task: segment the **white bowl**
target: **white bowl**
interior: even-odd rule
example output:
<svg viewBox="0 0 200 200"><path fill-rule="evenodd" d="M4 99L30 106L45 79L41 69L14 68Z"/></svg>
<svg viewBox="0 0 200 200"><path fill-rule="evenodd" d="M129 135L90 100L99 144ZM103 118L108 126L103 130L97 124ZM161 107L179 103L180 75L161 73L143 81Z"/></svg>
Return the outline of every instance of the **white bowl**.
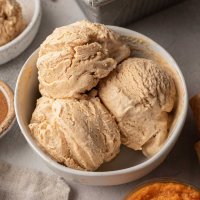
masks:
<svg viewBox="0 0 200 200"><path fill-rule="evenodd" d="M27 3L27 0L17 0L21 6L23 15L27 24L26 28L15 38L13 40L2 46L0 46L0 65L5 63L11 60L19 55L28 47L35 37L37 32L38 31L41 20L41 5L40 0L29 0Z"/></svg>
<svg viewBox="0 0 200 200"><path fill-rule="evenodd" d="M116 185L126 183L140 178L149 173L164 161L164 160L174 145L179 136L185 120L188 104L187 105L188 100L187 91L184 79L178 66L172 57L159 45L145 36L136 32L126 29L118 27L110 26L111 29L123 35L132 36L142 43L147 44L149 49L162 57L164 61L170 65L170 69L176 76L176 84L178 84L177 90L179 95L179 101L177 105L176 119L173 124L168 139L158 153L152 157L148 159L143 156L141 152L136 152L132 150L122 147L122 149L119 156L111 162L104 165L96 172L90 172L71 169L60 164L53 160L39 148L33 139L32 139L28 125L30 121L32 113L35 107L36 100L39 96L36 62L38 55L38 50L35 51L29 58L24 65L19 75L15 92L15 109L18 122L23 134L31 147L45 162L53 171L68 180L71 180L79 183L93 185Z"/></svg>

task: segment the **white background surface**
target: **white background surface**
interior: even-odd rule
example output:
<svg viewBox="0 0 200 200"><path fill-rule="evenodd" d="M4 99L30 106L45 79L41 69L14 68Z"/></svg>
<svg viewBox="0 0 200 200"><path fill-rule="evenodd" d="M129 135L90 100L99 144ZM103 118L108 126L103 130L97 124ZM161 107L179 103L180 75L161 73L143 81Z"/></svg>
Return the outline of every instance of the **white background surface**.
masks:
<svg viewBox="0 0 200 200"><path fill-rule="evenodd" d="M185 77L190 98L194 94L200 91L200 0L188 0L180 4L143 19L128 26L131 29L142 33L148 36L160 44L172 55L179 65ZM200 168L193 146L198 139L196 134L197 132L190 110L189 110L186 122L181 135L175 147L163 164L146 177L135 182L119 186L101 187L95 187L80 185L68 182L72 189L70 199L75 200L92 200L96 199L101 200L113 199L118 200L122 199L126 193L133 189L135 185L149 179L159 177L172 177L187 181L200 187ZM0 66L0 79L8 83L14 89L18 74L24 62L29 56L39 45L54 28L74 22L81 19L85 18L74 0L59 0L55 1L49 0L42 0L43 12L42 22L38 33L35 39L28 49L21 55L9 63ZM40 159L31 149L26 142L16 122L12 130L4 138L0 140L0 160L5 160L16 165L25 167L38 169L42 171L52 173L44 164Z"/></svg>

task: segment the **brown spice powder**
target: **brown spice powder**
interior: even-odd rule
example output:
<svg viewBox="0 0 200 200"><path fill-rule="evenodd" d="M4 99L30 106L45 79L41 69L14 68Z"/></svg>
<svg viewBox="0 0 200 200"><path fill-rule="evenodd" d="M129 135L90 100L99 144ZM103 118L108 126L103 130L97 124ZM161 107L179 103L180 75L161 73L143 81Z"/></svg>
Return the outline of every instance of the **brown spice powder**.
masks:
<svg viewBox="0 0 200 200"><path fill-rule="evenodd" d="M3 122L7 115L8 111L8 105L6 99L6 98L2 92L0 90L0 124Z"/></svg>
<svg viewBox="0 0 200 200"><path fill-rule="evenodd" d="M200 200L200 194L199 190L191 186L185 184L172 182L168 182L164 183L160 182L161 183L157 182L158 183L153 183L145 186L134 192L126 199L129 200Z"/></svg>

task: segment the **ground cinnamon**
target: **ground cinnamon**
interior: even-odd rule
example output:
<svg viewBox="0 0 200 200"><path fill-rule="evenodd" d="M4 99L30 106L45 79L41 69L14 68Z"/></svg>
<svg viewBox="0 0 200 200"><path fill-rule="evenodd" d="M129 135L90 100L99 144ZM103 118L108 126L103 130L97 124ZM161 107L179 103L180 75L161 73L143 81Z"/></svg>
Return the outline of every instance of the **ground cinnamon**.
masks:
<svg viewBox="0 0 200 200"><path fill-rule="evenodd" d="M157 200L199 200L200 198L200 194L199 190L191 186L187 185L183 183L173 182L158 182L148 184L140 188L131 194L129 196L126 200L150 200L148 199Z"/></svg>
<svg viewBox="0 0 200 200"><path fill-rule="evenodd" d="M6 98L2 92L0 90L0 124L3 122L7 115L8 111L8 105L6 99Z"/></svg>

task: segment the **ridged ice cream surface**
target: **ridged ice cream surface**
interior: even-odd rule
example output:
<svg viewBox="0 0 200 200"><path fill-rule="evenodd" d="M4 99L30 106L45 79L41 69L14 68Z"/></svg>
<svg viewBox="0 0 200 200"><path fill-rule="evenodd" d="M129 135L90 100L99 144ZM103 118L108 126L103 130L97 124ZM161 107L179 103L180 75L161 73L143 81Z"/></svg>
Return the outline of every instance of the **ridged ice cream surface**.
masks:
<svg viewBox="0 0 200 200"><path fill-rule="evenodd" d="M58 28L41 44L37 64L40 84L39 87L41 94L48 97L57 98L61 98L72 97L79 98L80 95L90 90L98 84L99 80L107 76L112 70L116 68L117 64L130 55L130 50L128 46L121 41L119 35L101 24L92 23L88 21L79 21L79 22Z"/></svg>
<svg viewBox="0 0 200 200"><path fill-rule="evenodd" d="M9 42L16 37L22 32L25 27L25 22L23 18L22 11L22 10L19 4L16 0L0 0L0 46L4 45Z"/></svg>
<svg viewBox="0 0 200 200"><path fill-rule="evenodd" d="M83 170L94 171L103 163L109 161L119 153L119 148L121 143L120 138L120 134L116 123L109 112L106 109L100 102L99 98L93 98L85 100L67 99L59 99L55 100L46 97L42 97L37 101L37 105L32 117L29 127L33 136L39 145L58 162L63 164L71 168Z"/></svg>
<svg viewBox="0 0 200 200"><path fill-rule="evenodd" d="M151 156L158 152L168 135L168 130L169 126L168 121L168 113L172 111L176 98L176 90L174 82L170 75L159 67L157 64L150 60L141 58L129 58L124 61L106 78L100 82L99 93L100 98L104 104L117 120L122 136L122 143L135 150L143 150L143 153L147 156Z"/></svg>
<svg viewBox="0 0 200 200"><path fill-rule="evenodd" d="M37 62L39 86L39 90L42 96L38 100L29 125L31 135L42 149L56 161L70 168L81 170L94 171L98 169L103 163L110 161L117 156L120 151L120 145L122 144L134 150L141 150L146 157L150 157L156 154L161 148L168 137L170 130L172 115L176 108L177 93L175 84L171 73L154 61L150 59L131 57L137 55L137 49L135 49L119 35L104 25L83 20L72 24L55 29L52 34L47 37L40 47Z"/></svg>

